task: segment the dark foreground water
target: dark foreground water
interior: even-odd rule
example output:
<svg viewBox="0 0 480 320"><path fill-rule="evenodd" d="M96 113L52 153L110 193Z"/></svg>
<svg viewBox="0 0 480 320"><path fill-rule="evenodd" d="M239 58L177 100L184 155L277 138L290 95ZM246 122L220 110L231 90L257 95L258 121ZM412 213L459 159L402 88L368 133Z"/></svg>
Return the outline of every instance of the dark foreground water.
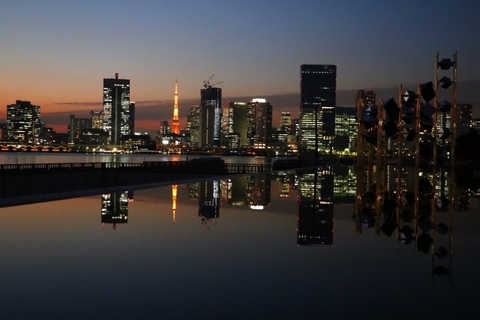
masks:
<svg viewBox="0 0 480 320"><path fill-rule="evenodd" d="M432 275L432 255L415 249L414 243L398 245L395 234L390 237L364 226L361 235L356 231L353 219L353 204L339 201L332 205L333 230L323 232L329 244L312 246L297 246L297 217L302 209L293 176L288 190L274 176L266 196L254 188L238 188L229 181L220 181L211 184L177 185L176 210L172 209L175 194L170 186L118 194L90 197L0 209L0 319L368 319L479 319L480 279L479 275L480 215L477 199L473 199L469 212L454 213L453 251L450 274L446 276ZM259 209L263 205L263 211L250 209L252 203Z"/></svg>

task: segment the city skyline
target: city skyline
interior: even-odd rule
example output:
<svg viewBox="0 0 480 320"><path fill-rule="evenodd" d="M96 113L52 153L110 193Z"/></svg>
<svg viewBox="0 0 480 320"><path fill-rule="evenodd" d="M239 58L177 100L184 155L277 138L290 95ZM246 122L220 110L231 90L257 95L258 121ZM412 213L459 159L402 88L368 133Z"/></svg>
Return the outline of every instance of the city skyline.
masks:
<svg viewBox="0 0 480 320"><path fill-rule="evenodd" d="M367 5L350 1L317 3L313 1L275 1L229 3L181 1L174 4L158 4L86 1L79 4L63 1L41 3L26 0L4 2L0 12L0 42L3 48L0 63L0 118L5 119L7 105L22 100L41 106L44 123L55 128L66 128L69 114L84 115L91 110L102 110L101 85L103 78L111 77L118 72L120 76L131 80L131 99L137 106L136 131L158 130L161 121L172 119L174 80L178 77L180 129L184 127L190 107L199 104L203 81L215 73L213 83L222 81L223 101L248 101L254 98L264 98L273 103L275 127L281 111L291 111L294 117L298 117L300 64L334 64L338 65L337 84L337 105L354 106L354 90L371 88L377 92L377 100L389 98L401 82L409 86L434 79L434 54L439 51L441 57L450 58L454 51L459 51L459 102L471 102L475 107L480 98L471 88L479 89L480 71L476 68L480 46L476 36L480 28L475 1L463 1L459 6L443 0L412 5L395 1L373 1ZM385 96L380 92L383 87L389 95Z"/></svg>

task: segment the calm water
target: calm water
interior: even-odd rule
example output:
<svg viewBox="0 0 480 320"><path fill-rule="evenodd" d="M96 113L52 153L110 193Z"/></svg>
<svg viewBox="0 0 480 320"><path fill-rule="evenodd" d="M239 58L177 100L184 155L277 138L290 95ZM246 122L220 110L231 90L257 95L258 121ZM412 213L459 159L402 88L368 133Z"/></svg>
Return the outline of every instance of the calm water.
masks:
<svg viewBox="0 0 480 320"><path fill-rule="evenodd" d="M186 155L172 155L150 154L92 154L74 153L22 152L0 152L0 164L8 164L43 163L81 163L104 162L137 163L145 161L180 161L188 159ZM229 156L224 158L226 162L245 163L263 163L265 159L264 157ZM197 158L203 156L190 156L189 159Z"/></svg>
<svg viewBox="0 0 480 320"><path fill-rule="evenodd" d="M299 224L309 212L308 198L313 189L316 197L326 199L333 194L333 184L322 178L312 187L311 175L304 173L274 176L263 175L156 188L6 208L0 208L0 319L353 319L478 319L480 308L475 301L480 297L479 265L480 221L478 198L473 198L468 213L456 212L453 218L451 276L432 276L432 254L417 251L414 243L397 242L395 233L390 237L364 225L360 234L352 217L354 210L352 195L336 199L335 203L322 200L322 226ZM310 246L298 245L299 235L304 233L316 235L324 244ZM446 243L448 235L437 235L435 241ZM448 218L448 212L440 212L437 221ZM445 265L447 259L434 261Z"/></svg>

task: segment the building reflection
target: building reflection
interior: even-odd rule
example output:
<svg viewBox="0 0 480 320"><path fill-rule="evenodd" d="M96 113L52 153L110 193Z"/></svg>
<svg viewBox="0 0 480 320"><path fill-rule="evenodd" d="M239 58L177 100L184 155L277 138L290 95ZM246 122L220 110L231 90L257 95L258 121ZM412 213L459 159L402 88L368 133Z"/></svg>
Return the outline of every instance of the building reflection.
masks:
<svg viewBox="0 0 480 320"><path fill-rule="evenodd" d="M271 184L272 176L269 174L256 174L256 175L237 177L229 179L220 180L221 198L223 203L229 206L249 206L249 208L256 210L261 210L267 207L271 204Z"/></svg>
<svg viewBox="0 0 480 320"><path fill-rule="evenodd" d="M222 191L222 198L223 202L229 206L247 206L247 197L246 193L247 187L247 176L240 177L236 177L229 179L225 179L221 181Z"/></svg>
<svg viewBox="0 0 480 320"><path fill-rule="evenodd" d="M187 184L188 193L189 199L194 199L194 200L198 199L199 195L199 185L200 183L196 182L198 183L191 183Z"/></svg>
<svg viewBox="0 0 480 320"><path fill-rule="evenodd" d="M296 190L297 185L296 183L297 179L295 174L291 172L290 172L281 171L277 173L277 180L279 184L279 190L281 199L282 198L286 198L290 196L290 192L294 190Z"/></svg>
<svg viewBox="0 0 480 320"><path fill-rule="evenodd" d="M209 181L203 181L199 183L198 194L198 199L199 207L198 216L201 217L202 224L207 224L208 220L213 219L219 218L220 208L220 180L211 180Z"/></svg>
<svg viewBox="0 0 480 320"><path fill-rule="evenodd" d="M333 220L334 174L332 167L321 167L310 172L306 172L298 175L298 202L297 231L297 245L333 245Z"/></svg>
<svg viewBox="0 0 480 320"><path fill-rule="evenodd" d="M356 194L356 177L355 170L353 166L339 166L334 166L334 185L333 194L335 203L346 203L353 204L355 200Z"/></svg>
<svg viewBox="0 0 480 320"><path fill-rule="evenodd" d="M101 199L102 203L101 214L101 221L102 225L107 224L112 224L112 228L116 229L117 224L121 223L126 224L128 221L128 203L133 201L133 191L127 191L123 192L118 192L112 193L102 194Z"/></svg>
<svg viewBox="0 0 480 320"><path fill-rule="evenodd" d="M353 204L354 210L353 217L356 232L360 235L364 232L373 232L382 237L395 238L396 251L409 249L427 255L431 260L432 280L440 276L445 276L451 281L452 275L454 211L459 209L469 211L472 192L467 188L461 188L455 184L455 173L451 170L431 166L423 167L386 165L380 169L374 165L354 166L325 166L309 170L305 169L298 172L279 172L275 175L259 174L187 184L189 198L198 202L198 215L201 219L201 223L209 228L209 224L219 218L221 205L263 210L271 206L272 178L278 182L279 198L287 198L292 190L298 190L297 242L298 246L311 245L333 245L334 217L334 204ZM133 200L133 192L119 192L102 195L102 224L106 223L113 224L114 229L118 223L127 223L129 199ZM176 217L178 185L171 185L172 220L175 225Z"/></svg>
<svg viewBox="0 0 480 320"><path fill-rule="evenodd" d="M262 210L271 205L271 174L255 174L257 175L248 176L247 181L246 196L249 207L254 210Z"/></svg>

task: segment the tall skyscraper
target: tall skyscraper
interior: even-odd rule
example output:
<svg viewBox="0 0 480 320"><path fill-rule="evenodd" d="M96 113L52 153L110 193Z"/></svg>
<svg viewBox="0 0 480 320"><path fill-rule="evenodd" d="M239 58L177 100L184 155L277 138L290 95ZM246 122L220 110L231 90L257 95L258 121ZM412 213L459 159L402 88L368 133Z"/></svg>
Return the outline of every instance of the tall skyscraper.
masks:
<svg viewBox="0 0 480 320"><path fill-rule="evenodd" d="M222 114L222 122L224 123L222 126L223 135L225 136L226 144L229 148L248 147L249 143L247 132L248 122L248 104L245 102L235 102L229 101L225 106L224 111Z"/></svg>
<svg viewBox="0 0 480 320"><path fill-rule="evenodd" d="M200 115L199 130L199 147L215 147L220 146L222 107L222 99L221 97L222 89L209 86L206 85L204 89L201 89Z"/></svg>
<svg viewBox="0 0 480 320"><path fill-rule="evenodd" d="M190 134L190 143L189 145L193 147L197 147L199 146L200 136L199 127L200 129L200 107L196 106L195 107L191 107L189 116L187 118L187 129L189 130Z"/></svg>
<svg viewBox="0 0 480 320"><path fill-rule="evenodd" d="M281 131L285 131L288 134L290 134L292 130L292 119L291 112L281 112L280 123L279 127Z"/></svg>
<svg viewBox="0 0 480 320"><path fill-rule="evenodd" d="M248 103L247 110L247 135L248 145L249 147L253 147L255 142L256 126L256 104L252 103Z"/></svg>
<svg viewBox="0 0 480 320"><path fill-rule="evenodd" d="M179 125L178 110L178 86L177 79L175 83L174 103L174 110L172 122L172 133L175 134L179 135L180 133Z"/></svg>
<svg viewBox="0 0 480 320"><path fill-rule="evenodd" d="M128 135L134 133L132 129L134 126L133 122L134 106L130 101L130 79L118 79L118 73L116 73L114 78L104 78L103 93L103 112L104 114L103 129L109 132L109 145L120 145L122 135Z"/></svg>
<svg viewBox="0 0 480 320"><path fill-rule="evenodd" d="M249 104L254 112L253 122L254 126L253 142L253 146L257 148L265 148L267 143L270 142L272 135L272 117L273 109L272 104L264 99L253 99Z"/></svg>
<svg viewBox="0 0 480 320"><path fill-rule="evenodd" d="M333 148L334 134L335 111L336 97L336 65L319 65L305 64L301 66L301 91L300 120L300 136L299 140L301 149L306 150L316 150L316 152L331 152Z"/></svg>
<svg viewBox="0 0 480 320"><path fill-rule="evenodd" d="M32 144L37 143L43 126L40 117L40 106L32 105L30 101L17 100L15 104L7 105L7 140L15 140L27 144Z"/></svg>

